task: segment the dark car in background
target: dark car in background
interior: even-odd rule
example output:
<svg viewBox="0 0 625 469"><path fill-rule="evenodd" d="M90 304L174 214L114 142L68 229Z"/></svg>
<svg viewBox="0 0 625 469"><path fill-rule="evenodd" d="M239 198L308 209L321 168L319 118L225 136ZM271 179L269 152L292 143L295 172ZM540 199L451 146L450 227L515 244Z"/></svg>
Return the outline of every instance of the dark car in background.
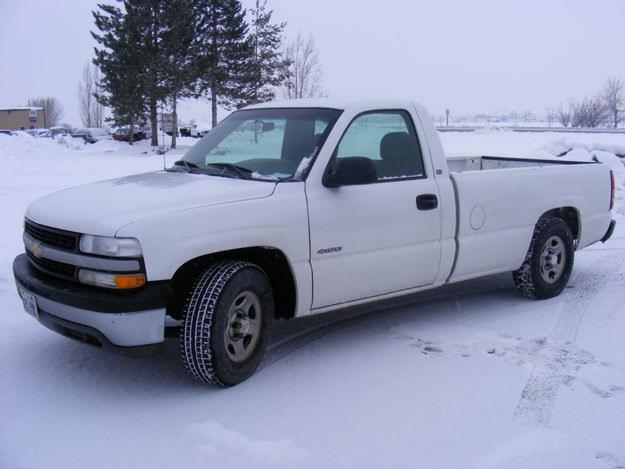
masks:
<svg viewBox="0 0 625 469"><path fill-rule="evenodd" d="M72 139L73 138L79 138L83 139L86 143L92 144L96 142L97 141L87 129L79 129L71 134Z"/></svg>
<svg viewBox="0 0 625 469"><path fill-rule="evenodd" d="M54 138L58 136L72 135L72 129L65 127L60 126L56 126L54 127L50 127L47 132L46 132L40 136L46 138Z"/></svg>
<svg viewBox="0 0 625 469"><path fill-rule="evenodd" d="M85 142L91 144L101 140L110 140L111 136L107 130L98 128L87 128L85 129L79 129L73 132L71 135L74 138L82 138Z"/></svg>
<svg viewBox="0 0 625 469"><path fill-rule="evenodd" d="M127 127L122 127L117 130L113 135L113 140L119 141L128 142L130 138L130 129ZM133 137L133 141L139 141L148 138L148 133L141 129L139 129L134 132Z"/></svg>

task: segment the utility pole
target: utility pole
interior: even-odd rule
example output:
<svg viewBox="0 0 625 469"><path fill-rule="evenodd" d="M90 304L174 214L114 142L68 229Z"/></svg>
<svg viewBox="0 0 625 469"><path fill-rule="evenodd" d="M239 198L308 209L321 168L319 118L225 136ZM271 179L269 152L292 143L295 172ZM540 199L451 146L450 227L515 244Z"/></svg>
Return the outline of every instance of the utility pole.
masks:
<svg viewBox="0 0 625 469"><path fill-rule="evenodd" d="M446 118L446 125L448 128L449 124L449 120L450 110L448 109L445 110Z"/></svg>

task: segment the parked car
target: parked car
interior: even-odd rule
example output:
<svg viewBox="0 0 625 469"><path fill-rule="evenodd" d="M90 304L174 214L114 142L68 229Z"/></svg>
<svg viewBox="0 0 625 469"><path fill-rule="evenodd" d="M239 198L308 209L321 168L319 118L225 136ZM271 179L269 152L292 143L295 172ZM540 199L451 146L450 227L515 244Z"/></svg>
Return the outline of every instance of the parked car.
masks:
<svg viewBox="0 0 625 469"><path fill-rule="evenodd" d="M59 126L55 126L57 127L51 127L44 133L39 136L46 138L54 138L58 136L71 135L72 131L72 129L65 127Z"/></svg>
<svg viewBox="0 0 625 469"><path fill-rule="evenodd" d="M195 378L220 386L232 386L249 377L257 368L269 343L273 322L387 299L495 273L510 272L521 295L542 300L559 295L569 282L575 251L611 237L615 224L611 215L615 192L613 175L606 163L490 157L446 158L437 132L425 108L407 100L336 101L332 100L304 100L256 105L234 112L167 170L83 185L51 194L32 203L25 212L24 251L13 263L14 277L26 311L48 327L64 335L120 353L137 354L158 350L168 332L177 328L184 362ZM255 142L252 122L265 122L267 132Z"/></svg>
<svg viewBox="0 0 625 469"><path fill-rule="evenodd" d="M72 138L79 138L84 139L85 143L92 144L96 142L97 140L92 136L91 132L87 129L78 129L80 130L75 130L71 135Z"/></svg>
<svg viewBox="0 0 625 469"><path fill-rule="evenodd" d="M93 138L97 141L104 140L112 140L112 136L108 130L103 128L88 128L87 130L89 131L92 137Z"/></svg>
<svg viewBox="0 0 625 469"><path fill-rule="evenodd" d="M179 128L180 135L184 137L189 137L200 138L207 134L211 130L211 126L207 123L199 122L201 123L194 123L190 125L184 125Z"/></svg>
<svg viewBox="0 0 625 469"><path fill-rule="evenodd" d="M0 134L8 135L12 136L17 135L16 133L10 130L6 129L0 129Z"/></svg>
<svg viewBox="0 0 625 469"><path fill-rule="evenodd" d="M75 131L70 135L74 138L81 138L87 143L92 144L98 141L103 140L107 140L112 138L110 134L106 130L97 128L89 128L87 129L80 129Z"/></svg>
<svg viewBox="0 0 625 469"><path fill-rule="evenodd" d="M127 127L121 127L113 134L112 138L117 141L121 141L128 142L130 137L130 129ZM148 134L145 130L139 129L134 131L133 137L133 141L139 141L148 138Z"/></svg>
<svg viewBox="0 0 625 469"><path fill-rule="evenodd" d="M24 131L33 137L37 138L48 132L48 129L29 129Z"/></svg>

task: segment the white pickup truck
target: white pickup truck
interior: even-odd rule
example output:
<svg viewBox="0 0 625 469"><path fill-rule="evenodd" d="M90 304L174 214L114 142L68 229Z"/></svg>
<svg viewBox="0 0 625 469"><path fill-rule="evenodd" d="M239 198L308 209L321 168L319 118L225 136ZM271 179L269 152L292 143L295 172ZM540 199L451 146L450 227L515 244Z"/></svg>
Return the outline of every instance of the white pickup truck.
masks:
<svg viewBox="0 0 625 469"><path fill-rule="evenodd" d="M273 320L296 318L438 287L445 284L510 270L522 295L542 299L560 294L569 279L575 250L609 238L615 225L610 216L615 192L610 168L601 163L485 157L447 159L427 111L411 101L369 100L303 100L255 105L232 113L169 169L69 188L39 199L27 208L23 238L26 252L14 259L14 277L26 310L46 326L66 336L121 353L141 353L158 348L170 331L178 329L183 360L194 377L215 385L231 386L245 379L255 371L269 342Z"/></svg>

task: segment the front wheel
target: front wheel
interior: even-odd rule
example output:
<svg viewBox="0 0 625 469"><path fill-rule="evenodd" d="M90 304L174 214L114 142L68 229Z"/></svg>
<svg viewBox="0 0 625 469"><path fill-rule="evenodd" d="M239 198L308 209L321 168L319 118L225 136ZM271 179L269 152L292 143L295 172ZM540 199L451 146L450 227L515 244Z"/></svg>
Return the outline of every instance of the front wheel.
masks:
<svg viewBox="0 0 625 469"><path fill-rule="evenodd" d="M546 218L539 220L535 228L527 255L520 269L512 273L516 285L521 294L527 297L541 299L547 299L557 296L562 292L569 280L574 260L574 244L572 232L566 222L558 218Z"/></svg>
<svg viewBox="0 0 625 469"><path fill-rule="evenodd" d="M243 261L224 261L210 267L200 274L191 288L184 309L184 321L180 333L180 345L184 362L193 376L207 383L224 387L235 385L251 376L259 365L270 339L274 313L274 303L270 283L263 271L253 264Z"/></svg>

